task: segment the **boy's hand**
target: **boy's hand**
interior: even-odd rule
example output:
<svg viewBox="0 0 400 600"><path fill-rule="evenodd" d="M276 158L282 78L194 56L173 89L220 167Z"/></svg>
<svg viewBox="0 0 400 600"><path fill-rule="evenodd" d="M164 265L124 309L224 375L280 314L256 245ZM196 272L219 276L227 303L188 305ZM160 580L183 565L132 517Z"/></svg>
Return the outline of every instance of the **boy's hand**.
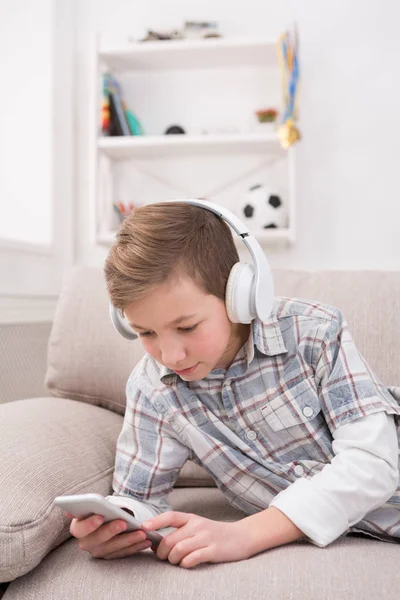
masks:
<svg viewBox="0 0 400 600"><path fill-rule="evenodd" d="M251 557L250 545L246 541L247 537L241 521L226 523L212 520L192 514L171 511L162 514L142 523L143 530L149 531L171 526L177 528L177 530L165 536L155 551L156 555L162 560L167 560L172 564L178 564L185 568L190 568L206 562L214 563L237 561Z"/></svg>
<svg viewBox="0 0 400 600"><path fill-rule="evenodd" d="M70 533L79 540L79 547L83 550L88 552L95 558L113 559L127 557L152 546L152 542L146 539L146 534L142 531L134 531L126 533L121 533L116 529L120 525L126 530L126 522L120 519L110 522L106 524L102 524L104 520L100 515L93 515L85 519L79 519L73 518L70 527Z"/></svg>

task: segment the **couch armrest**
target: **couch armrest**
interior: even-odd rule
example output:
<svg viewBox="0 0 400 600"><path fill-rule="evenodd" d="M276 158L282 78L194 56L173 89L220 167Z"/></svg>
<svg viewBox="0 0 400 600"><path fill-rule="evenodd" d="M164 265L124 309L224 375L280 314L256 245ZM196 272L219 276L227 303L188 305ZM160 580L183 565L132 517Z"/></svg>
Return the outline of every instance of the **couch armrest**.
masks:
<svg viewBox="0 0 400 600"><path fill-rule="evenodd" d="M50 550L56 547L69 537L69 520L61 510L52 504L56 495L95 492L104 495L111 493L117 437L122 427L123 418L115 413L98 407L67 399L49 398L34 398L27 400L20 400L0 405L0 445L1 467L0 490L0 582L10 581L34 568Z"/></svg>

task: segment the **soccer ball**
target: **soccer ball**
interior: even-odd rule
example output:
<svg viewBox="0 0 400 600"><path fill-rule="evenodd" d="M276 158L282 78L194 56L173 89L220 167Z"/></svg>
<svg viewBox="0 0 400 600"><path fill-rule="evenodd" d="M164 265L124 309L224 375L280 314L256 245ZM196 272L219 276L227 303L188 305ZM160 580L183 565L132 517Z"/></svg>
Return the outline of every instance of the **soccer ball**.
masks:
<svg viewBox="0 0 400 600"><path fill-rule="evenodd" d="M240 206L239 213L239 217L248 225L250 229L260 231L268 229L287 227L287 211L280 194L272 192L263 184L258 183L249 188Z"/></svg>

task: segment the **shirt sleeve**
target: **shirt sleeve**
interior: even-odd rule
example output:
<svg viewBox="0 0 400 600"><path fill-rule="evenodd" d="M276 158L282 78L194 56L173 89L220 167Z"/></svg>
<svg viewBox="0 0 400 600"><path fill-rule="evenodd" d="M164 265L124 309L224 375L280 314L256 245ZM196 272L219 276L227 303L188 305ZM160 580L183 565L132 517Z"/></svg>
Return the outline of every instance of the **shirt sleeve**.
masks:
<svg viewBox="0 0 400 600"><path fill-rule="evenodd" d="M171 509L168 496L174 485L184 464L189 457L189 449L176 438L173 431L157 411L141 389L140 379L132 375L127 384L126 392L127 402L123 426L117 442L115 465L113 480L114 495L108 497L113 503L126 507L133 511L136 517L141 521Z"/></svg>
<svg viewBox="0 0 400 600"><path fill-rule="evenodd" d="M325 325L321 341L317 350L314 364L315 372L314 377L323 414L331 433L338 427L365 416L379 412L384 410L387 414L400 415L400 404L373 372L359 352L353 340L346 321L340 311L337 310L333 319Z"/></svg>
<svg viewBox="0 0 400 600"><path fill-rule="evenodd" d="M398 435L393 417L382 411L351 422L336 429L333 434L333 451L335 455L331 462L310 479L302 478L297 480L274 498L270 505L279 509L314 543L321 547L325 547L362 519L369 512L383 505L393 494L399 484L398 458L399 448Z"/></svg>

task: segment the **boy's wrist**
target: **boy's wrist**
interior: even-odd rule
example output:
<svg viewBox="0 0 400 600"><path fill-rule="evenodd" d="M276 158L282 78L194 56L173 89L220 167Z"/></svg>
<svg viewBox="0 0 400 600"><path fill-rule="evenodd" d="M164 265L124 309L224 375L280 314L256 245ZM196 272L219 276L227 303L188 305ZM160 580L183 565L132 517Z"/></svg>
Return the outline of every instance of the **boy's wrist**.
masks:
<svg viewBox="0 0 400 600"><path fill-rule="evenodd" d="M245 518L237 523L240 527L243 533L243 539L248 547L250 556L266 550L298 540L306 537L304 533L283 513L278 509L273 506L256 514Z"/></svg>

